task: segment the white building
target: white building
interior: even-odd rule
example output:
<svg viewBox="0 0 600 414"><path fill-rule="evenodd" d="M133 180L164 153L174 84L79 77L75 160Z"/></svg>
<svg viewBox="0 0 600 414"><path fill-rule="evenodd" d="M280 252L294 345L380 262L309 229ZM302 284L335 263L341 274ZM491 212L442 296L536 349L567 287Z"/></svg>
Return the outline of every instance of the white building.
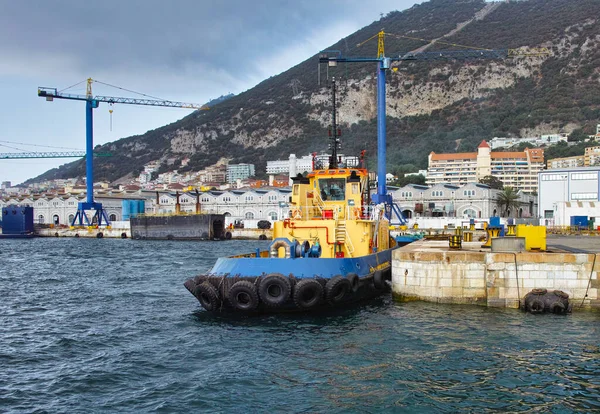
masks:
<svg viewBox="0 0 600 414"><path fill-rule="evenodd" d="M41 224L70 225L77 212L78 203L86 201L85 195L54 195L50 196L41 196L15 197L0 200L0 207L4 207L10 205L30 206L34 208L34 223ZM134 196L95 196L95 201L102 203L110 222L121 221L122 217L123 200L141 200L141 198ZM88 214L89 221L92 216Z"/></svg>
<svg viewBox="0 0 600 414"><path fill-rule="evenodd" d="M266 170L267 174L271 175L284 174L290 174L290 168L291 164L295 161L296 169L296 174L299 173L309 172L313 170L313 160L311 155L304 156L300 158L296 158L295 154L290 154L289 159L287 160L283 160L267 161L267 165Z"/></svg>
<svg viewBox="0 0 600 414"><path fill-rule="evenodd" d="M400 208L406 218L429 217L488 218L492 216L500 216L503 212L496 202L497 196L502 190L493 189L486 185L477 183L471 183L460 186L448 184L438 184L430 187L421 185L409 184L394 191L390 191L395 202ZM534 217L537 211L537 197L523 192L519 192L519 201L521 205L517 210L508 212L508 217L525 219Z"/></svg>
<svg viewBox="0 0 600 414"><path fill-rule="evenodd" d="M507 137L495 137L489 141L490 149L495 149L503 147L510 147L524 143L529 143L533 146L552 145L562 141L567 143L568 139L568 134L564 133L560 133L556 134L542 135L539 137L511 138Z"/></svg>
<svg viewBox="0 0 600 414"><path fill-rule="evenodd" d="M539 200L538 215L541 219L541 224L552 226L563 226L570 225L571 217L583 215L600 218L599 187L600 166L590 167L569 168L544 171L539 173Z"/></svg>
<svg viewBox="0 0 600 414"><path fill-rule="evenodd" d="M200 192L199 199L201 212L206 213L223 214L227 217L243 219L262 219L277 220L289 216L289 200L292 189L286 188L248 189ZM174 213L177 199L177 195L171 192L167 193L143 192L140 195L146 199L146 210L155 213ZM179 196L180 212L196 212L196 195L192 193L184 193Z"/></svg>
<svg viewBox="0 0 600 414"><path fill-rule="evenodd" d="M255 168L254 164L239 163L241 164L227 164L227 182L231 184L236 182L238 180L243 180L247 178L255 176Z"/></svg>

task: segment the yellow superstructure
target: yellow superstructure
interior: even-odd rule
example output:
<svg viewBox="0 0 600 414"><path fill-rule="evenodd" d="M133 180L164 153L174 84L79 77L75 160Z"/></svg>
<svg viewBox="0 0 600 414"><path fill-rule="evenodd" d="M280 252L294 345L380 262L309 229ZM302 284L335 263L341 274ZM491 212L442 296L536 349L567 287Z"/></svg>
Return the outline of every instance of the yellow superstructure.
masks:
<svg viewBox="0 0 600 414"><path fill-rule="evenodd" d="M302 244L308 241L310 245L319 244L322 250L321 258L359 257L390 248L394 242L390 238L388 221L383 218L383 210L368 205L368 170L351 168L338 168L340 169L317 170L304 177L294 178L290 207L290 217L274 224L273 239L284 238L292 241L296 240ZM283 248L278 253L279 257L284 257L285 253Z"/></svg>

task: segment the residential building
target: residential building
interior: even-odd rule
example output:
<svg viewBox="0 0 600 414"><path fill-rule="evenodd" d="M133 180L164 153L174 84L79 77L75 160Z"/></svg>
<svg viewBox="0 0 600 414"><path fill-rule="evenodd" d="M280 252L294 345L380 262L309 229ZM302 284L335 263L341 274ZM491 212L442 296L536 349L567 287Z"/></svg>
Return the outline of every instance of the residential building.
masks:
<svg viewBox="0 0 600 414"><path fill-rule="evenodd" d="M512 187L517 190L532 194L537 191L537 175L544 167L544 149L526 149L522 152L492 152L490 147L484 139L477 149L477 152L467 153L458 153L438 154L431 152L429 156L429 164L426 182L430 185L442 184L463 185L469 183L478 183L483 177L491 175L502 181L503 185Z"/></svg>
<svg viewBox="0 0 600 414"><path fill-rule="evenodd" d="M490 140L489 144L492 149L496 149L502 147L510 147L524 143L528 143L534 146L548 145L552 145L562 141L567 143L568 139L568 134L564 133L558 133L556 134L542 135L539 137L511 138L507 137L500 138L496 137Z"/></svg>
<svg viewBox="0 0 600 414"><path fill-rule="evenodd" d="M295 154L290 154L289 159L287 160L283 160L267 161L266 172L268 175L275 174L291 174L291 169L295 161L295 166L296 174L299 173L309 172L313 170L313 157L310 155L304 156L300 158L296 158Z"/></svg>
<svg viewBox="0 0 600 414"><path fill-rule="evenodd" d="M547 169L575 168L584 166L584 156L582 155L580 156L576 156L559 158L555 158L547 161Z"/></svg>
<svg viewBox="0 0 600 414"><path fill-rule="evenodd" d="M227 182L231 184L231 183L235 183L238 179L243 180L247 178L255 176L255 168L254 164L249 164L241 163L239 164L228 164L226 168L227 174Z"/></svg>
<svg viewBox="0 0 600 414"><path fill-rule="evenodd" d="M600 165L600 146L586 147L584 155L560 158L555 158L547 161L547 169L559 169L570 168L587 167L591 166Z"/></svg>
<svg viewBox="0 0 600 414"><path fill-rule="evenodd" d="M600 223L599 182L600 166L588 167L568 168L544 171L539 173L539 192L538 215L541 219L541 224L560 226L569 225L571 216L583 215L596 218L596 222Z"/></svg>
<svg viewBox="0 0 600 414"><path fill-rule="evenodd" d="M585 148L584 159L584 166L587 166L585 167L600 165L600 146L594 146L596 147L591 147Z"/></svg>

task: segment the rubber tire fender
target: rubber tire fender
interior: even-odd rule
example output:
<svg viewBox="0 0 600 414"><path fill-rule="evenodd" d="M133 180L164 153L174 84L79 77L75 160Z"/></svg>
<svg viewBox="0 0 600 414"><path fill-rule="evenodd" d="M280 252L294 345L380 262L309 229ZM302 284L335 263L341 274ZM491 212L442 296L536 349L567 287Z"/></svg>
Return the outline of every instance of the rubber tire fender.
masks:
<svg viewBox="0 0 600 414"><path fill-rule="evenodd" d="M301 279L295 286L293 294L293 300L297 307L301 309L309 309L318 305L323 297L323 286L316 279Z"/></svg>
<svg viewBox="0 0 600 414"><path fill-rule="evenodd" d="M248 281L237 281L230 289L228 293L228 298L231 305L238 310L249 311L256 309L259 303L259 297L255 285Z"/></svg>
<svg viewBox="0 0 600 414"><path fill-rule="evenodd" d="M565 292L558 290L554 290L553 293L556 296L562 299L568 299L570 295Z"/></svg>
<svg viewBox="0 0 600 414"><path fill-rule="evenodd" d="M547 293L547 289L543 288L536 288L529 292L533 295L545 295Z"/></svg>
<svg viewBox="0 0 600 414"><path fill-rule="evenodd" d="M208 311L216 311L220 305L220 301L219 294L216 288L211 284L207 281L197 285L194 291L194 294L199 301L202 306Z"/></svg>
<svg viewBox="0 0 600 414"><path fill-rule="evenodd" d="M373 281L374 287L378 290L382 290L386 288L387 287L384 278L384 274L382 270L376 270L373 276Z"/></svg>
<svg viewBox="0 0 600 414"><path fill-rule="evenodd" d="M350 283L352 292L355 293L357 292L360 286L360 280L359 276L355 273L349 273L346 275L346 279L348 279Z"/></svg>
<svg viewBox="0 0 600 414"><path fill-rule="evenodd" d="M340 275L336 275L327 282L325 286L325 295L327 302L333 305L340 303L348 294L352 290L352 286L350 280Z"/></svg>
<svg viewBox="0 0 600 414"><path fill-rule="evenodd" d="M227 240L231 240L232 236L232 233L228 231L225 234L225 239Z"/></svg>
<svg viewBox="0 0 600 414"><path fill-rule="evenodd" d="M550 310L555 314L562 314L566 313L566 309L565 305L561 302L558 301L553 303L550 306Z"/></svg>
<svg viewBox="0 0 600 414"><path fill-rule="evenodd" d="M291 295L292 287L289 279L282 274L278 273L272 273L265 276L261 281L258 288L258 293L262 302L271 307L277 307L281 306L288 301Z"/></svg>
<svg viewBox="0 0 600 414"><path fill-rule="evenodd" d="M529 311L533 314L543 313L545 309L545 307L544 302L540 299L534 297L528 304L527 306Z"/></svg>

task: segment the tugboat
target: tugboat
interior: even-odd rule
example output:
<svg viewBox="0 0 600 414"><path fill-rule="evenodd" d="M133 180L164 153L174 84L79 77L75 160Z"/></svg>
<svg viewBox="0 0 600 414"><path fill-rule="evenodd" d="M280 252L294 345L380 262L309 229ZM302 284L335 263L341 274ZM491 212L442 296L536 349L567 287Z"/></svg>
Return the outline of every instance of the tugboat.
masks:
<svg viewBox="0 0 600 414"><path fill-rule="evenodd" d="M385 191L385 179L378 179L378 192L374 197L376 204L371 203L369 188L369 175L364 163L364 151L361 157L361 165L354 167L345 166L337 154L340 145L339 132L336 125L335 80L332 89L333 103L331 155L328 168L317 168L305 177L299 175L293 179L289 217L274 223L273 238L268 250L219 259L208 273L188 280L183 284L199 301L206 310L216 312L230 310L245 312L307 311L333 307L380 295L390 289L392 251L408 241L400 244L390 235L391 197ZM385 157L380 153L378 170L385 172Z"/></svg>

